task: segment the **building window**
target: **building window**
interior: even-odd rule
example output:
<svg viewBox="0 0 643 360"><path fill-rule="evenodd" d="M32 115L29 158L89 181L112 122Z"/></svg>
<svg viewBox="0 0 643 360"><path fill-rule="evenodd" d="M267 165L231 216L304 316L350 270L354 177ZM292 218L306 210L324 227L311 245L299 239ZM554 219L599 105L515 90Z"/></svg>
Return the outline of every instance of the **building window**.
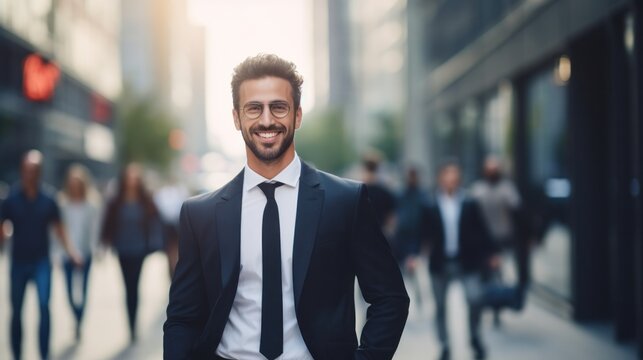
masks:
<svg viewBox="0 0 643 360"><path fill-rule="evenodd" d="M528 176L531 199L537 199L542 226L540 242L533 255L533 267L532 271L535 282L565 299L571 299L571 233L568 220L569 202L572 190L569 175L567 156L568 139L567 128L567 87L557 84L550 70L545 70L528 79L526 89L526 116L528 147Z"/></svg>

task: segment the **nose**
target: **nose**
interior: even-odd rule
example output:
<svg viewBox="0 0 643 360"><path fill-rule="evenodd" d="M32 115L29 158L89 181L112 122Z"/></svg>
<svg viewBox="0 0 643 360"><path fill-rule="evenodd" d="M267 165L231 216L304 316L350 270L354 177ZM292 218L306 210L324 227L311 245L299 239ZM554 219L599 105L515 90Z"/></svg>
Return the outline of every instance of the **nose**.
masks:
<svg viewBox="0 0 643 360"><path fill-rule="evenodd" d="M262 112L258 120L261 125L265 127L268 127L273 124L274 120L270 110L270 106L266 103Z"/></svg>

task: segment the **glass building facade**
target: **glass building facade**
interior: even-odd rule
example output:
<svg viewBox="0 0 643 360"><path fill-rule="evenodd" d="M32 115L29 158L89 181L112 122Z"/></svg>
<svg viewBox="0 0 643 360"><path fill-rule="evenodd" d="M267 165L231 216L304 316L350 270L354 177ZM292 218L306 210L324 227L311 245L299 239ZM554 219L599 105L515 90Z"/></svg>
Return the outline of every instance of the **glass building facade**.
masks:
<svg viewBox="0 0 643 360"><path fill-rule="evenodd" d="M0 6L0 107L0 182L11 184L17 181L19 165L22 154L29 149L37 149L43 152L45 159L43 170L44 181L58 187L68 165L73 162L84 163L100 181L114 175L113 162L116 158L114 129L116 116L113 101L120 92L121 82L118 46L119 2L83 1L67 1L54 4L51 0L36 1L18 1L2 0Z"/></svg>
<svg viewBox="0 0 643 360"><path fill-rule="evenodd" d="M409 36L410 54L416 54L427 75L409 87L422 91L410 113L424 115L408 119L414 129L426 129L421 136L429 141L425 165L433 176L437 164L447 157L457 156L463 166L465 184L480 176L480 166L486 154L497 154L506 160L509 174L515 179L524 201L522 232L518 245L522 270L521 281L531 284L532 292L556 305L552 307L578 321L601 321L611 325L617 340L637 339L640 347L643 330L643 217L640 191L643 127L640 105L643 81L641 77L641 6L638 2L623 0L459 1L409 1L409 29L421 29L424 36Z"/></svg>

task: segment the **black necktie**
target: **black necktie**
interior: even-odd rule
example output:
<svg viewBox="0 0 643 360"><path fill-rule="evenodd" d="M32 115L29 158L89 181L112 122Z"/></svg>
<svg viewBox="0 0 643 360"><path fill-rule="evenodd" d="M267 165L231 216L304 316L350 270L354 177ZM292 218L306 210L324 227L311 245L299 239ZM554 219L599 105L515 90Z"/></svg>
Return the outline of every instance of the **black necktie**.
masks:
<svg viewBox="0 0 643 360"><path fill-rule="evenodd" d="M263 213L262 238L263 283L262 289L262 309L260 351L267 359L273 360L283 353L283 320L282 297L281 264L280 229L278 207L274 197L275 189L284 184L277 182L275 183L263 183L259 185L268 200Z"/></svg>

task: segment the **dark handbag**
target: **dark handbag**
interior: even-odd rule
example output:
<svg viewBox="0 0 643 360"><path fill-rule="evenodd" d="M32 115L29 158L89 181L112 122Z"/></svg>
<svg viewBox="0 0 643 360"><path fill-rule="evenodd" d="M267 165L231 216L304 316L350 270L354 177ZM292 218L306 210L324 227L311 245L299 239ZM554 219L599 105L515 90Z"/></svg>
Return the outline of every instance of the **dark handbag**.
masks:
<svg viewBox="0 0 643 360"><path fill-rule="evenodd" d="M515 286L507 285L499 281L493 281L485 285L485 289L483 295L483 302L485 306L497 309L508 308L519 311L524 307L525 297L525 291L524 287L519 285Z"/></svg>

